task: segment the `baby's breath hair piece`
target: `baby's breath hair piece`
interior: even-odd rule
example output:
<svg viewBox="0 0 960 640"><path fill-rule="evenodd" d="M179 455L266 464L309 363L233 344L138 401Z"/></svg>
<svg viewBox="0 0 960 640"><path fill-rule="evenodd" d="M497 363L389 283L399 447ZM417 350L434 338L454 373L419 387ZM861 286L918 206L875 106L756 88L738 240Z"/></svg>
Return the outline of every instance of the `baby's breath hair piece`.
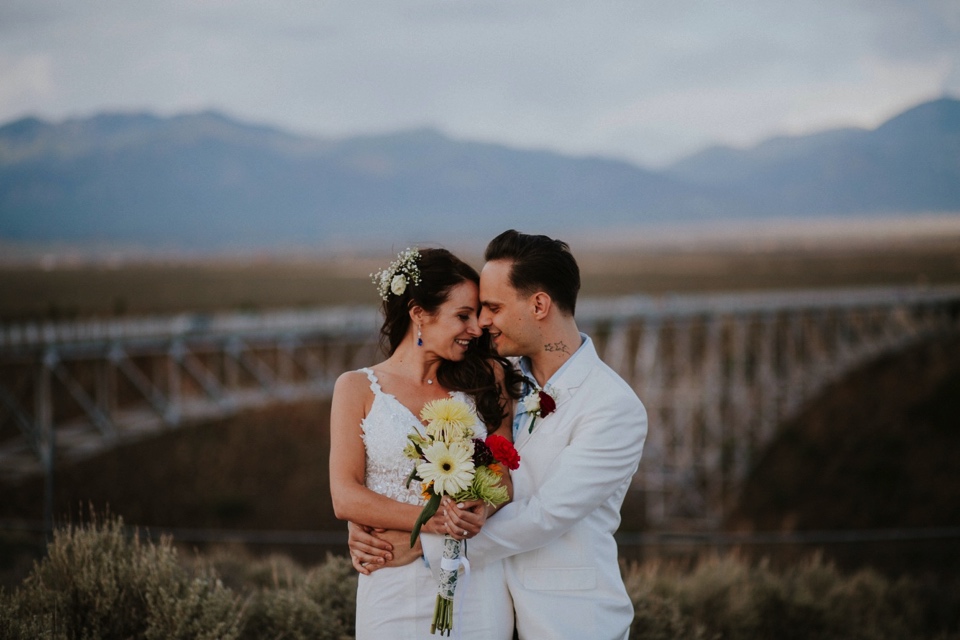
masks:
<svg viewBox="0 0 960 640"><path fill-rule="evenodd" d="M388 300L390 293L398 296L403 294L409 284L419 285L420 281L420 273L416 262L420 256L419 252L416 248L412 249L408 248L398 255L397 259L386 268L370 276L377 288L382 300Z"/></svg>

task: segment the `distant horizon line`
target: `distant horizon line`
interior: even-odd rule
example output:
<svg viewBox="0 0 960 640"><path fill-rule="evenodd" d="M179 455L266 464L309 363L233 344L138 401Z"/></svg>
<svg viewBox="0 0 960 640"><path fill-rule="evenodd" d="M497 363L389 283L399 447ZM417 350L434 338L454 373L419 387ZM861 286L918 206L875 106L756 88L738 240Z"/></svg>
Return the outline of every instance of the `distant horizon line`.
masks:
<svg viewBox="0 0 960 640"><path fill-rule="evenodd" d="M0 129L25 120L32 120L55 126L113 116L128 117L146 116L159 120L174 120L180 118L206 116L216 117L238 125L267 129L276 133L323 142L342 142L355 139L387 137L422 132L430 132L456 142L493 145L516 150L533 151L545 151L570 158L599 158L626 162L639 168L654 171L663 171L676 164L710 149L749 150L775 139L795 139L843 130L873 131L886 122L920 106L944 100L960 102L960 95L943 88L938 96L918 101L911 106L898 111L874 126L854 125L839 125L813 129L803 132L789 132L771 133L745 145L718 141L709 142L692 151L676 155L672 159L658 162L643 161L615 152L574 152L546 145L524 145L500 139L472 137L453 133L436 124L424 124L401 127L355 131L351 133L334 134L305 130L275 121L239 115L226 108L209 106L171 111L149 107L104 107L86 114L78 112L71 115L56 117L33 112L24 113L0 123Z"/></svg>
<svg viewBox="0 0 960 640"><path fill-rule="evenodd" d="M532 233L545 233L569 242L574 253L617 252L640 249L647 251L763 251L844 246L869 246L891 241L922 242L950 240L960 241L960 211L919 214L850 215L731 219L693 222L643 223L600 229L520 230ZM341 235L325 244L307 245L257 245L210 248L175 246L149 247L133 242L99 240L79 241L30 241L0 237L0 268L38 267L47 269L138 264L253 261L274 262L316 262L371 259L389 255L407 246L442 246L459 252L481 254L488 239L418 242L409 238L349 238Z"/></svg>

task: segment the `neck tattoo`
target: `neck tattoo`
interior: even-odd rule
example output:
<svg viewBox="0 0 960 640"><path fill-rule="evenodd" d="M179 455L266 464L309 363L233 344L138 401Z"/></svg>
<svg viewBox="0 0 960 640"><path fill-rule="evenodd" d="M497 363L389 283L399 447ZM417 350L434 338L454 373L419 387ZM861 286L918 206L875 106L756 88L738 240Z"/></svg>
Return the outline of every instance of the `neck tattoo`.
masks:
<svg viewBox="0 0 960 640"><path fill-rule="evenodd" d="M549 352L561 352L569 354L569 350L567 346L563 341L552 343L548 343L544 345L544 351Z"/></svg>

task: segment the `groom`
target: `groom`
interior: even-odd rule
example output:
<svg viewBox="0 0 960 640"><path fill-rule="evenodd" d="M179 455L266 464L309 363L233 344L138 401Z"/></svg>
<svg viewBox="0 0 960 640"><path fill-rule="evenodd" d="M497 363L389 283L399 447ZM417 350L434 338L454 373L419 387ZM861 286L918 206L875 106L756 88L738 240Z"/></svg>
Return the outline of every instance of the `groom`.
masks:
<svg viewBox="0 0 960 640"><path fill-rule="evenodd" d="M514 603L518 636L522 639L557 638L627 639L634 611L620 574L614 534L620 523L620 508L640 459L647 429L646 410L631 388L597 356L592 340L578 329L574 315L580 280L578 265L565 243L539 235L529 235L510 230L493 239L487 247L480 285L480 326L489 332L500 356L519 356L518 367L537 386L525 389L527 401L518 402L513 435L522 462L513 474L514 499L489 520L467 546L471 564L480 565L503 558L506 581ZM471 529L470 519L451 502L444 505L452 531ZM428 557L439 557L439 550L423 549ZM351 542L364 533L351 529Z"/></svg>

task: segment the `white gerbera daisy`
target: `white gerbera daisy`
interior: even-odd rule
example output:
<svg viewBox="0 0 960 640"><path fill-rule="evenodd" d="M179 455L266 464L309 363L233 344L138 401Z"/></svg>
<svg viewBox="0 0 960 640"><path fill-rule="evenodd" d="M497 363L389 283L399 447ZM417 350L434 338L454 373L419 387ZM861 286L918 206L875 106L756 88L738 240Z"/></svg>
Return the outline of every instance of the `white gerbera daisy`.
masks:
<svg viewBox="0 0 960 640"><path fill-rule="evenodd" d="M471 486L475 471L472 459L473 451L473 442L456 442L448 446L445 442L437 441L424 450L423 454L427 461L417 466L417 473L424 483L434 482L434 492L439 495L453 495Z"/></svg>

